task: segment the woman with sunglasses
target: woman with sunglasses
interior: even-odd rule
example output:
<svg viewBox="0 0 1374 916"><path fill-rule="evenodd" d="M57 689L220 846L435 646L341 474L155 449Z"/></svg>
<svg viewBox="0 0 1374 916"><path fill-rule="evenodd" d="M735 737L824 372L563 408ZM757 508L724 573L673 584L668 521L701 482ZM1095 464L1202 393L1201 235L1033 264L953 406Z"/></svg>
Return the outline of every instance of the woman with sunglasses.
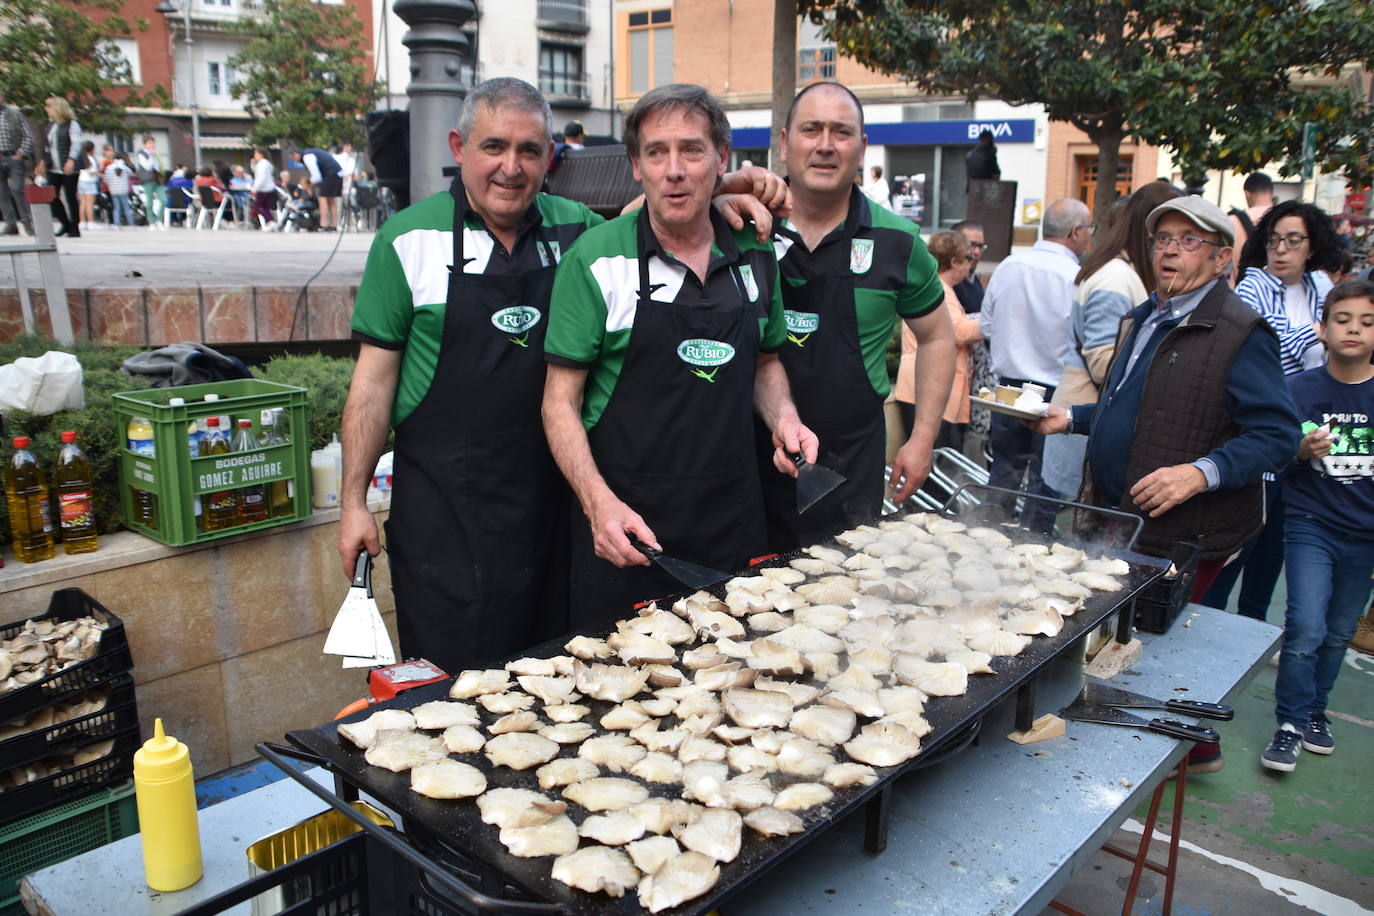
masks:
<svg viewBox="0 0 1374 916"><path fill-rule="evenodd" d="M1324 365L1326 354L1317 333L1323 300L1333 284L1325 271L1339 268L1344 247L1333 220L1317 206L1297 201L1287 201L1275 205L1260 219L1241 251L1236 294L1264 318L1279 338L1281 362L1286 376ZM1284 560L1284 503L1281 480L1266 476L1266 525L1259 537L1223 569L1200 603L1224 609L1237 579L1243 577L1237 608L1239 614L1264 621Z"/></svg>

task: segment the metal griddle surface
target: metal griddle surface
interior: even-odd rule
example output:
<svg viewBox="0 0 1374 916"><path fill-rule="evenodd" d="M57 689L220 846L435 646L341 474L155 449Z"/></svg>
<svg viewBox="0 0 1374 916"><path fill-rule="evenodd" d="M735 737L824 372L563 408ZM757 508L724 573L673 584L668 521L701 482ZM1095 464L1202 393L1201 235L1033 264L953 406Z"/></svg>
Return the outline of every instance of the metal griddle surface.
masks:
<svg viewBox="0 0 1374 916"><path fill-rule="evenodd" d="M1053 639L1038 635L1018 657L995 657L991 663L998 675L970 675L967 692L961 697L932 697L926 702L925 717L933 729L922 741L922 754L898 767L874 768L880 777L876 784L835 789L831 802L799 813L805 826L804 833L782 838L762 838L745 826L740 854L733 862L720 864L720 879L709 893L665 913L698 914L714 908L838 820L855 811L904 772L920 767L924 760L1028 680L1161 575L1167 562L1125 553L1131 568L1124 587L1115 593L1094 594ZM318 728L289 732L286 739L330 762L335 773L402 815L407 831L415 825L459 854L504 877L505 881L535 900L559 904L574 915L644 913L633 890L620 899L579 891L550 878L551 857L524 859L510 855L499 840L497 827L482 823L475 800L436 801L409 791L409 773L396 774L366 763L362 752L338 736L333 723ZM489 787L527 788L561 799L560 790L541 790L532 769L519 772L493 766L480 752L453 756L476 767L486 775ZM394 699L347 718L355 722L385 708L409 709L429 701L446 698L451 680L407 691ZM562 654L566 637L532 648L524 657L549 657ZM584 698L578 701L593 708L586 721L594 723L615 704ZM776 772L769 776L775 789L810 780ZM674 786L644 783L652 796L679 797ZM568 801L568 815L579 825L590 813ZM500 717L478 706L483 730ZM564 745L559 756L576 756L577 745ZM836 751L838 763L848 759L841 748ZM784 564L789 557L781 557L765 565ZM605 636L604 630L586 635ZM431 848L423 851L439 858Z"/></svg>

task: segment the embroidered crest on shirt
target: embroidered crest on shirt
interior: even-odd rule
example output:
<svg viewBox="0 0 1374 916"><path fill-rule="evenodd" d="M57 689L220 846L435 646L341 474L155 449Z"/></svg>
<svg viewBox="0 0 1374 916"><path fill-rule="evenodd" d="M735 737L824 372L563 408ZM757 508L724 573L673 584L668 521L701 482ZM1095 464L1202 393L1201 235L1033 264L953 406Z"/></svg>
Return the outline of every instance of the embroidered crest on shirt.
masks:
<svg viewBox="0 0 1374 916"><path fill-rule="evenodd" d="M755 302L758 298L759 292L756 280L751 265L741 265L739 268L739 273L744 284L746 296L750 302Z"/></svg>
<svg viewBox="0 0 1374 916"><path fill-rule="evenodd" d="M852 273L861 274L868 272L872 264L874 249L874 243L873 239L856 238L851 240L850 269Z"/></svg>

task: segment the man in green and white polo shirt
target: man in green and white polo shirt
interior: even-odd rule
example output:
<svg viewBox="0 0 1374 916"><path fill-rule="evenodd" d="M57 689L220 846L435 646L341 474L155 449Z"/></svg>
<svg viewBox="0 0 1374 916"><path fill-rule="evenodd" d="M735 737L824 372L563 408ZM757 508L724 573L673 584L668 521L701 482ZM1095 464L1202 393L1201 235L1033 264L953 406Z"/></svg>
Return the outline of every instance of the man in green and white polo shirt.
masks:
<svg viewBox="0 0 1374 916"><path fill-rule="evenodd" d="M839 84L821 82L807 87L793 100L780 140L793 198L792 216L774 230L774 244L782 277L788 336L780 352L801 418L821 438L821 464L842 472L848 481L799 516L794 484L773 475L764 475L771 551L784 552L872 520L882 511L886 437L883 403L891 387L885 357L898 318L908 323L919 341L916 368L916 419L912 435L895 455L890 483L900 504L926 480L932 448L948 396L955 363L955 341L934 259L925 248L914 222L872 204L855 183L866 148L862 107L851 91ZM760 465L768 467L772 450L767 430L760 430Z"/></svg>
<svg viewBox="0 0 1374 916"><path fill-rule="evenodd" d="M799 420L777 352L786 335L773 251L747 231L731 231L709 205L729 151L729 126L719 102L698 86L668 85L645 93L626 120L625 141L632 165L645 190L646 206L585 233L558 269L545 347L549 366L544 403L545 427L554 456L581 503L589 525L573 524L571 610L574 627L593 626L627 615L635 602L678 592L682 586L651 565L631 539L693 562L724 570L740 569L766 546L762 497L751 437L755 408L773 434L778 471L795 474L792 453L814 459L818 442Z"/></svg>

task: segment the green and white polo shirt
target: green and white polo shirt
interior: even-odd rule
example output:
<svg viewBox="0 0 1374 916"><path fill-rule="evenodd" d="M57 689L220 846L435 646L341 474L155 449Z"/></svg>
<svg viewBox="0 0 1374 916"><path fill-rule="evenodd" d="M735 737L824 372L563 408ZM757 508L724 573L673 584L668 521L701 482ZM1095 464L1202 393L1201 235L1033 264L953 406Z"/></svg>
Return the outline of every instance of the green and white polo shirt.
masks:
<svg viewBox="0 0 1374 916"><path fill-rule="evenodd" d="M386 221L373 240L356 300L351 326L353 339L387 349L404 350L392 412L393 427L403 421L425 396L433 379L441 348L453 246L454 193L462 193L458 178L452 190L434 195L407 208ZM481 217L469 208L464 208L464 272L470 274L515 274L543 266L543 249L536 243L537 237L546 239L556 261L586 229L605 221L580 203L540 193L522 221L515 250L507 252L486 229Z"/></svg>
<svg viewBox="0 0 1374 916"><path fill-rule="evenodd" d="M545 343L546 359L553 364L589 370L583 397L582 420L589 431L600 419L613 392L626 356L639 302L639 257L647 257L652 301L709 309L734 309L743 304L756 311L762 352L777 352L786 334L777 267L771 246L757 242L752 227L733 231L712 208L711 215L716 234L705 282L661 247L649 226L647 209L623 215L585 233L563 259L556 276ZM737 286L736 275L743 279L743 291Z"/></svg>
<svg viewBox="0 0 1374 916"><path fill-rule="evenodd" d="M882 207L873 207L859 188L853 187L846 220L824 238L812 253L786 220L775 231L773 242L784 284L783 295L790 335L782 350L803 344L809 334L818 331L818 316L793 308L788 293L817 277L845 275L854 283L854 305L861 354L874 390L879 397L886 397L892 387L884 358L897 318L918 318L938 308L944 300L936 262L921 239L916 224Z"/></svg>

